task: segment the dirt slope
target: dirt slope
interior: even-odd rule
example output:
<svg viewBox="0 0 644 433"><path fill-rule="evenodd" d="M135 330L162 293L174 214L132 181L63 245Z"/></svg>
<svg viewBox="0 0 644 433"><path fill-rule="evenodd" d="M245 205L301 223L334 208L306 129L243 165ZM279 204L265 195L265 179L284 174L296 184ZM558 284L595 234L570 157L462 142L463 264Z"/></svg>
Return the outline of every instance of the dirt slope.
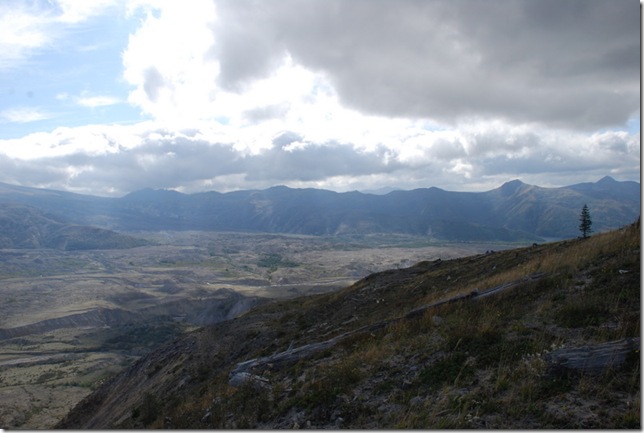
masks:
<svg viewBox="0 0 644 433"><path fill-rule="evenodd" d="M370 428L640 428L640 231L639 224L584 240L566 241L451 260L423 262L409 268L375 273L338 292L276 302L256 308L236 319L198 330L141 359L84 400L59 423L58 428ZM555 355L568 348L592 353L602 347L628 347L621 360L591 372L577 369L552 369ZM320 350L301 350L286 362L270 362L271 356L327 341L335 341L331 346L320 345ZM243 376L233 374L240 364L258 358L268 360L243 369Z"/></svg>

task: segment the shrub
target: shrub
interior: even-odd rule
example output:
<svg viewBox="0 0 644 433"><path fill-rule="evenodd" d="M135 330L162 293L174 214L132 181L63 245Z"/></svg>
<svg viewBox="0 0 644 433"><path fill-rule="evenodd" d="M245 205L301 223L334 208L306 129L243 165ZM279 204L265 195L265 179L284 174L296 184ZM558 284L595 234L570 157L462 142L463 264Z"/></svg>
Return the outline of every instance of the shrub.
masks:
<svg viewBox="0 0 644 433"><path fill-rule="evenodd" d="M474 374L475 369L468 363L468 356L461 352L454 352L424 368L419 374L417 379L419 384L435 389L444 384L453 384L458 380L466 380L471 378Z"/></svg>
<svg viewBox="0 0 644 433"><path fill-rule="evenodd" d="M608 310L603 305L599 305L596 303L585 302L577 303L571 302L561 307L555 314L555 320L558 325L570 328L575 328L600 325L602 323L608 318Z"/></svg>

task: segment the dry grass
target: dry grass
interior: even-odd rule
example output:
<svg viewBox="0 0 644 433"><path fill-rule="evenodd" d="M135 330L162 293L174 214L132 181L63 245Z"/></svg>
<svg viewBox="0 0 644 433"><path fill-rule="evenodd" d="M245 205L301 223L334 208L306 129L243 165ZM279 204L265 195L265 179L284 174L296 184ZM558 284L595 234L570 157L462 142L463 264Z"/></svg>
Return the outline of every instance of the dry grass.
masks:
<svg viewBox="0 0 644 433"><path fill-rule="evenodd" d="M373 275L348 288L332 294L280 302L259 309L225 327L201 334L203 347L218 347L208 356L228 357L181 393L183 401L164 402L156 420L150 425L162 425L161 419L169 419L174 428L411 428L416 429L463 428L639 428L640 372L639 357L631 359L621 369L609 370L598 376L552 375L548 369L548 354L558 348L588 345L621 338L640 336L640 228L634 226L623 230L570 241L447 261L421 263L412 268ZM227 374L239 362L282 351L294 343L300 345L321 341L362 326L382 322L390 323L373 331L357 333L336 346L293 364L261 367L252 372L269 380L270 388L247 386L232 389L227 383ZM390 321L417 307L478 288L482 290L520 279L534 272L546 272L549 277L522 283L498 295L475 300L444 304L412 319ZM175 379L164 376L166 390L176 389ZM121 427L138 426L125 423Z"/></svg>
<svg viewBox="0 0 644 433"><path fill-rule="evenodd" d="M606 427L635 425L639 410L632 405L638 400L639 364L632 368L625 376L617 372L597 377L566 378L549 377L546 373L546 354L562 346L639 335L636 324L625 320L625 310L637 311L632 289L630 301L624 303L625 291L610 293L586 281L583 300L575 293L583 288L574 279L585 277L600 283L602 273L609 273L611 281L618 277L618 268L623 266L633 273L639 261L639 238L632 228L583 240L568 241L530 253L531 257L519 265L480 279L452 293L468 293L474 286L483 289L516 280L533 272L546 272L553 277L519 287L511 294L483 302L445 306L429 311L419 321L400 321L389 326L381 337L365 340L344 358L342 362L353 363L357 359L363 360L362 369L373 374L397 355L407 367L416 363L416 376L410 381L411 393L425 397L415 400L416 408L406 410L390 424L398 428L465 428L495 426L499 428L533 428L562 426L563 418L549 410L550 404L568 395L578 404L577 409L569 408L564 426L572 427L602 426ZM593 404L579 406L579 398L600 398L612 408L606 420L589 416ZM606 332L603 326L616 316L621 318L619 332ZM634 395L625 407L615 397L622 392ZM418 362L421 347L428 353L444 353ZM535 324L550 324L556 332L545 331L546 327L534 329ZM323 377L344 377L334 368ZM574 329L584 329L579 342ZM395 389L396 385L381 384L382 389ZM552 301L565 292L564 302ZM421 300L436 300L436 295ZM411 397L402 399L408 406ZM316 402L328 405L330 400Z"/></svg>

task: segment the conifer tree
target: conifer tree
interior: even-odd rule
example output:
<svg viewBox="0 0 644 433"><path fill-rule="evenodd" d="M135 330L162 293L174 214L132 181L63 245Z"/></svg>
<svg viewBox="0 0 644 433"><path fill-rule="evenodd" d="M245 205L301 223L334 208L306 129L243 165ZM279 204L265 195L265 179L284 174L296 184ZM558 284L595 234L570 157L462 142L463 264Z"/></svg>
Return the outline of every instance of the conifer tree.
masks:
<svg viewBox="0 0 644 433"><path fill-rule="evenodd" d="M579 219L580 220L579 229L582 233L582 238L587 238L592 231L591 226L592 226L592 222L589 211L588 206L584 203Z"/></svg>

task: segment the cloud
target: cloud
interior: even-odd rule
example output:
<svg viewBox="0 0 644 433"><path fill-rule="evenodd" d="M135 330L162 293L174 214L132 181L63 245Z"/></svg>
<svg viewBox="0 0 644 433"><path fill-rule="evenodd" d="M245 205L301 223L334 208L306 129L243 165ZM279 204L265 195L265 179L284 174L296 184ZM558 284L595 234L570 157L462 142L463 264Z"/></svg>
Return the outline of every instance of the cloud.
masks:
<svg viewBox="0 0 644 433"><path fill-rule="evenodd" d="M71 100L73 101L79 106L87 108L93 108L109 106L119 104L123 102L120 98L108 95L91 95L87 92L82 92L80 96L72 97L66 92L59 92L53 97L57 100L63 102Z"/></svg>
<svg viewBox="0 0 644 433"><path fill-rule="evenodd" d="M315 111L319 118L329 115L328 106L376 117L422 119L446 128L458 128L473 122L498 120L517 125L536 123L549 128L587 130L623 126L639 109L639 10L626 2L616 4L602 0L571 0L563 5L558 1L507 0L488 2L443 1L383 0L277 0L269 4L248 0L195 3L190 11L178 10L170 3L152 4L139 30L134 34L124 55L125 77L134 88L129 101L157 119L177 123L181 119L215 119L241 125L277 119L288 121L287 129L311 121L312 115L302 119L299 113Z"/></svg>
<svg viewBox="0 0 644 433"><path fill-rule="evenodd" d="M0 182L21 183L18 179L29 179L29 185L103 195L121 195L146 187L171 188L186 192L264 188L278 184L300 187L328 188L341 191L395 186L407 189L434 186L457 190L491 189L512 178L547 186L559 186L580 181L596 180L609 173L621 179L636 179L639 174L639 135L632 136L622 131L596 133L589 136L579 132L544 133L532 128L516 128L498 123L482 123L465 131L434 131L417 129L402 146L380 144L367 147L348 142L308 140L304 131L284 130L268 139L261 126L247 128L241 137L235 128L213 124L180 131L167 129L160 123L148 122L134 125L98 125L73 128L59 128L51 133L39 133L12 140L0 140Z"/></svg>
<svg viewBox="0 0 644 433"><path fill-rule="evenodd" d="M0 71L14 68L22 63L27 59L30 52L49 43L50 39L42 27L47 20L44 14L27 10L19 4L14 4L3 2L0 6Z"/></svg>
<svg viewBox="0 0 644 433"><path fill-rule="evenodd" d="M53 47L62 40L70 29L81 24L91 18L104 13L106 9L116 7L121 2L110 0L97 0L87 1L65 0L25 2L17 0L8 0L0 3L0 71L13 70L29 62L32 56L45 49Z"/></svg>
<svg viewBox="0 0 644 433"><path fill-rule="evenodd" d="M166 86L163 78L159 72L155 67L151 67L146 69L144 73L143 88L147 97L149 101L153 103L157 102L161 89Z"/></svg>
<svg viewBox="0 0 644 433"><path fill-rule="evenodd" d="M106 9L118 7L121 2L112 0L93 0L89 1L67 0L57 0L52 3L56 3L61 14L57 16L57 20L63 23L74 24L85 21L93 17L104 13Z"/></svg>
<svg viewBox="0 0 644 433"><path fill-rule="evenodd" d="M130 5L130 15L142 10L145 15L140 26L130 37L127 49L123 52L124 80L135 88L129 95L130 103L140 108L145 113L168 122L177 123L190 119L200 119L205 117L211 105L213 84L219 68L216 62L205 61L206 52L212 44L212 34L210 27L215 17L214 4L209 0L195 0L190 2L190 7L176 2L136 2Z"/></svg>
<svg viewBox="0 0 644 433"><path fill-rule="evenodd" d="M106 195L121 195L145 187L178 189L185 192L263 188L277 184L345 190L356 189L439 187L456 190L489 190L512 178L547 186L595 180L609 173L621 179L639 180L639 9L630 3L599 0L540 1L386 0L192 0L189 8L177 1L75 2L51 2L51 7L18 8L7 30L0 25L0 34L25 39L3 53L0 36L0 66L25 62L33 53L59 43L66 32L83 25L111 7L125 7L130 32L126 47L119 50L123 83L130 87L127 102L142 114L125 125L89 125L32 133L16 139L0 139L0 181ZM117 105L103 112L123 110L126 98L110 87L60 88L50 93L69 110ZM3 122L33 122L52 115L46 108L9 107L0 113Z"/></svg>
<svg viewBox="0 0 644 433"><path fill-rule="evenodd" d="M107 106L113 105L117 104L121 102L119 98L111 96L104 95L90 96L84 95L76 98L76 103L81 106L91 108Z"/></svg>
<svg viewBox="0 0 644 433"><path fill-rule="evenodd" d="M214 27L215 43L212 52L222 68L218 80L224 89L243 89L246 82L268 76L287 52L295 63L328 76L343 105L379 115L427 118L453 124L473 118L500 118L516 123L537 122L558 127L585 129L623 124L639 108L639 9L636 3L597 0L547 1L513 0L489 2L441 1L409 1L359 0L348 2L340 0L285 0L264 4L243 0L234 2L218 2L218 22Z"/></svg>
<svg viewBox="0 0 644 433"><path fill-rule="evenodd" d="M55 114L42 111L41 109L33 107L19 107L4 110L0 112L0 118L4 122L27 123L43 120L54 118Z"/></svg>
<svg viewBox="0 0 644 433"><path fill-rule="evenodd" d="M387 161L384 156L386 149L378 149L374 151L364 152L353 147L336 143L297 143L301 145L292 147L276 145L260 154L247 157L243 162L245 178L250 181L267 181L273 184L287 182L303 182L322 181L336 176L347 175L359 176L369 174L389 173L402 166L394 161Z"/></svg>

